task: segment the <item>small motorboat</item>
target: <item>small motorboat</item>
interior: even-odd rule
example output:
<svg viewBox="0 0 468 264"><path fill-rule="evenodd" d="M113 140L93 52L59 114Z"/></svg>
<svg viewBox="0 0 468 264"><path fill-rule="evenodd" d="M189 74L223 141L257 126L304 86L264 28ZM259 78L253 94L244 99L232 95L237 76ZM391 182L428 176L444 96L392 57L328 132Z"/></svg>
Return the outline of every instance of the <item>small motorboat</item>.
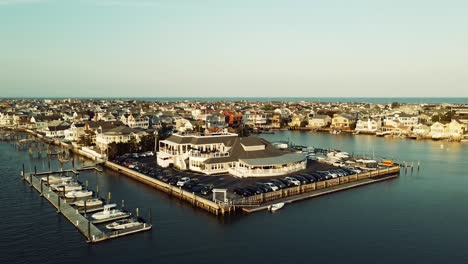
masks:
<svg viewBox="0 0 468 264"><path fill-rule="evenodd" d="M49 176L49 184L54 184L68 181L72 180L72 177L68 176L62 176L52 175L54 176ZM42 181L47 182L47 178L46 176L41 178Z"/></svg>
<svg viewBox="0 0 468 264"><path fill-rule="evenodd" d="M79 184L75 182L71 182L73 183L69 183L62 185L57 186L56 185L55 190L59 191L63 191L67 192L81 190L84 188Z"/></svg>
<svg viewBox="0 0 468 264"><path fill-rule="evenodd" d="M97 199L93 199L81 200L74 203L76 206L83 207L85 206L85 200L86 202L86 206L89 207L101 206L103 203L103 201L99 199L95 198Z"/></svg>
<svg viewBox="0 0 468 264"><path fill-rule="evenodd" d="M110 224L106 225L106 228L112 230L120 230L138 226L144 224L136 220L131 218L129 219L124 219L116 221Z"/></svg>
<svg viewBox="0 0 468 264"><path fill-rule="evenodd" d="M104 205L104 210L101 212L96 213L91 216L93 219L98 220L102 220L115 218L120 217L127 217L131 215L130 213L125 212L121 211L118 209L112 209L117 206L114 204Z"/></svg>
<svg viewBox="0 0 468 264"><path fill-rule="evenodd" d="M92 191L84 190L74 190L76 191L71 191L66 193L65 196L67 198L81 198L90 197L94 194L93 193Z"/></svg>
<svg viewBox="0 0 468 264"><path fill-rule="evenodd" d="M270 205L268 208L269 211L274 212L282 208L283 206L284 208L285 203L275 203L277 204Z"/></svg>

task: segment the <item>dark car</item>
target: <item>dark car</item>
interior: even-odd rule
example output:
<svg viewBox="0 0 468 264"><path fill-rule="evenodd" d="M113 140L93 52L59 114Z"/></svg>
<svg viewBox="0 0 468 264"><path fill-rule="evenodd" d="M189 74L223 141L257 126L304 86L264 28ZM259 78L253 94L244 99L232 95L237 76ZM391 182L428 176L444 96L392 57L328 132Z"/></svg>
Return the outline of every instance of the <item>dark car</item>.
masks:
<svg viewBox="0 0 468 264"><path fill-rule="evenodd" d="M203 184L197 183L191 187L190 191L194 193L201 193L201 192L205 185Z"/></svg>
<svg viewBox="0 0 468 264"><path fill-rule="evenodd" d="M199 180L197 179L191 179L191 180L185 183L182 187L183 188L187 190L193 191L192 190L192 188L198 184L199 184Z"/></svg>
<svg viewBox="0 0 468 264"><path fill-rule="evenodd" d="M308 183L308 180L305 178L299 175L293 175L295 176L291 176L301 182L301 184L305 184Z"/></svg>
<svg viewBox="0 0 468 264"><path fill-rule="evenodd" d="M180 176L174 176L173 178L172 176L168 182L170 185L176 185L177 183L181 178Z"/></svg>
<svg viewBox="0 0 468 264"><path fill-rule="evenodd" d="M161 177L161 181L168 183L172 178L173 177L169 175L165 175Z"/></svg>
<svg viewBox="0 0 468 264"><path fill-rule="evenodd" d="M204 185L201 190L201 192L203 195L207 195L211 193L212 193L212 191L214 187L214 186L210 184L208 185Z"/></svg>
<svg viewBox="0 0 468 264"><path fill-rule="evenodd" d="M278 188L282 189L287 187L287 185L281 181L277 179L272 179L269 181L278 187Z"/></svg>
<svg viewBox="0 0 468 264"><path fill-rule="evenodd" d="M309 183L317 182L316 181L316 179L312 176L308 174L302 174L299 176L301 176L307 179Z"/></svg>
<svg viewBox="0 0 468 264"><path fill-rule="evenodd" d="M250 192L245 188L239 187L240 188L235 188L233 191L235 194L245 197L251 196L253 194Z"/></svg>
<svg viewBox="0 0 468 264"><path fill-rule="evenodd" d="M273 191L270 187L264 184L259 182L260 183L256 183L256 187L262 191L264 193L270 192Z"/></svg>
<svg viewBox="0 0 468 264"><path fill-rule="evenodd" d="M253 194L256 195L263 193L262 192L260 189L254 186L246 186L248 187L244 187L248 190Z"/></svg>
<svg viewBox="0 0 468 264"><path fill-rule="evenodd" d="M276 179L279 181L283 183L286 187L287 189L287 187L291 187L295 185L289 181L285 179L281 178L282 179Z"/></svg>

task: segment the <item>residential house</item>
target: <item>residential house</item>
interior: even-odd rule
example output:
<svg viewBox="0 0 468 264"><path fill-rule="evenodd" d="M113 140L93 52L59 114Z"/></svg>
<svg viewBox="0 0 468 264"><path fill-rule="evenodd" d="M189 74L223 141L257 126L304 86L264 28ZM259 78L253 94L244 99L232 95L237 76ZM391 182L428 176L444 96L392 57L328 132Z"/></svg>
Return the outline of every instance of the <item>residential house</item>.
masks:
<svg viewBox="0 0 468 264"><path fill-rule="evenodd" d="M381 128L381 123L382 123L380 119L372 119L369 117L366 119L360 119L357 121L355 130L360 132L363 133L374 133L380 130Z"/></svg>
<svg viewBox="0 0 468 264"><path fill-rule="evenodd" d="M305 115L301 113L294 113L291 117L291 121L289 122L289 126L292 127L302 127L306 125L307 123L307 115Z"/></svg>
<svg viewBox="0 0 468 264"><path fill-rule="evenodd" d="M345 114L334 114L331 125L331 128L336 129L350 130L354 129L356 123L355 118L349 115Z"/></svg>
<svg viewBox="0 0 468 264"><path fill-rule="evenodd" d="M66 122L58 120L54 121L51 121L47 126L43 132L45 132L45 136L51 138L64 138L65 136L65 130L69 129L70 128L70 124Z"/></svg>
<svg viewBox="0 0 468 264"><path fill-rule="evenodd" d="M309 117L307 127L314 128L320 128L327 127L331 124L332 120L330 116L326 115L316 115L312 117Z"/></svg>
<svg viewBox="0 0 468 264"><path fill-rule="evenodd" d="M387 126L398 126L400 125L412 127L417 125L419 123L419 119L418 115L411 115L404 113L395 113L395 114L387 116L384 119L384 125Z"/></svg>
<svg viewBox="0 0 468 264"><path fill-rule="evenodd" d="M69 128L64 131L65 140L77 142L75 141L78 141L80 137L81 136L85 134L85 124L83 123L72 123Z"/></svg>
<svg viewBox="0 0 468 264"><path fill-rule="evenodd" d="M102 150L106 150L109 144L113 142L118 143L126 143L133 139L137 142L139 142L141 137L146 133L139 130L124 126L119 126L107 130L103 130L102 132L96 134L96 145Z"/></svg>

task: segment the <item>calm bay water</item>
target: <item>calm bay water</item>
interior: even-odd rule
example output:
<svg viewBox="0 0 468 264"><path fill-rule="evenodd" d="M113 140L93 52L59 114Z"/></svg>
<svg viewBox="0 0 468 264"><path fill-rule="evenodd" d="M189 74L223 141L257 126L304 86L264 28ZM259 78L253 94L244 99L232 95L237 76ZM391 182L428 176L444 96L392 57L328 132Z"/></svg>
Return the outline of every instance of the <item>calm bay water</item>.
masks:
<svg viewBox="0 0 468 264"><path fill-rule="evenodd" d="M290 140L297 144L328 148L337 148L351 153L421 162L421 171L401 175L398 179L363 187L289 205L274 214L263 212L250 215L219 219L146 186L111 171L98 172L84 172L78 177L83 181L88 180L91 187L98 185L102 194L111 191L115 203L125 199L125 207L131 211L138 206L143 215L152 207L154 228L152 231L92 245L87 244L81 234L48 203L19 178L22 162L29 169L36 165L39 171L47 169L47 161L30 161L27 151L16 151L9 143L0 143L0 216L0 258L2 263L125 263L147 261L154 263L332 263L396 263L468 263L466 244L468 237L468 177L466 166L468 159L468 145L456 143L379 138L368 136L333 135L304 132L281 131L273 135L263 135L270 140ZM58 166L57 161L52 160L52 166Z"/></svg>

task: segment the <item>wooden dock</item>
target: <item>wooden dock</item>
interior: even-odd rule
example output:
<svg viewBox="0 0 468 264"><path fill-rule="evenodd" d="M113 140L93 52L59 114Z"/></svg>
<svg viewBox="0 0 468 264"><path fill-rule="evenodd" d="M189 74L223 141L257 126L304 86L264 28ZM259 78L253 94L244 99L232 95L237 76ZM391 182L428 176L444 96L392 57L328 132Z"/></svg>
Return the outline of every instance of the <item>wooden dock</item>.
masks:
<svg viewBox="0 0 468 264"><path fill-rule="evenodd" d="M298 201L312 198L332 193L350 189L378 182L384 181L399 177L395 174L378 178L369 178L356 182L351 182L333 186L328 188L322 189L317 190L296 195L284 198L271 201L256 205L242 207L242 210L247 213L251 213L264 210L268 210L268 207L273 204L280 203L292 203Z"/></svg>
<svg viewBox="0 0 468 264"><path fill-rule="evenodd" d="M145 223L140 226L126 230L122 230L110 232L105 232L96 227L93 222L89 220L83 215L81 210L75 208L58 194L51 189L46 183L36 176L45 175L48 173L39 173L35 175L31 173L26 173L22 172L22 177L30 186L38 191L42 197L43 197L57 209L57 213L60 213L74 225L85 237L89 243L93 243L103 241L114 238L148 230L152 228L151 223ZM87 210L88 214L91 210Z"/></svg>

